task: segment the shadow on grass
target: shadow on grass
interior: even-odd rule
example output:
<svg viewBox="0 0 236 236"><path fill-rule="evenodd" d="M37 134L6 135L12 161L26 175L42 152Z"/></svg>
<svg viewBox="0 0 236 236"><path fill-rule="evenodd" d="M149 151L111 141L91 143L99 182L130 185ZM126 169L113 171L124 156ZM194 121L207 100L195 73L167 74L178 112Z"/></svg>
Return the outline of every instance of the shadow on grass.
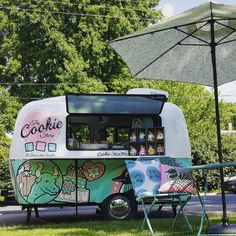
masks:
<svg viewBox="0 0 236 236"><path fill-rule="evenodd" d="M70 217L67 221L72 223L61 223L59 218L57 223L53 217L51 220L55 221L52 223L46 223L50 221L50 218L51 217L37 219L42 223L35 225L24 226L20 225L8 228L4 228L0 229L0 235L23 236L30 236L34 235L41 236L45 235L54 236L119 236L143 236L150 235L149 231L146 230L141 232L140 227L142 223L143 213L139 212L135 220L121 221L112 221L102 220L102 217L98 215L90 216L91 217L84 216L74 217ZM177 222L176 226L174 230L171 227L173 220L173 214L170 212L160 211L162 212L152 212L151 217L150 217L154 231L158 233L158 235L169 235L167 236L176 235L186 236L194 235L193 233L187 232L188 230L187 226L181 216ZM191 216L189 218L195 232L198 232L198 227L200 222L199 217Z"/></svg>
<svg viewBox="0 0 236 236"><path fill-rule="evenodd" d="M140 232L140 227L142 223L143 216L143 212L138 212L136 219L125 221L126 220L119 221L109 220L111 221L104 220L101 215L95 214L75 216L69 215L50 216L44 217L43 215L38 219L33 216L34 220L31 225L18 225L11 227L4 227L0 228L0 236L10 235L11 236L76 236L145 236L150 234L147 230ZM188 217L194 229L194 234L187 232L188 228L181 216L178 220L174 231L171 227L173 220L173 213L164 211L159 212L153 211L150 217L154 231L159 235L178 235L185 236L196 235L200 224L200 216L190 216ZM221 216L210 217L211 224L215 224L220 223ZM230 219L235 222L236 220L236 215L230 217Z"/></svg>
<svg viewBox="0 0 236 236"><path fill-rule="evenodd" d="M53 211L52 212L43 210L39 211L39 218L36 218L34 212L32 212L31 220L30 221L30 225L40 225L44 224L63 223L69 223L85 221L104 221L104 218L102 214L100 214L96 213L96 207L95 209L86 211L83 210L78 212L79 214L77 217L75 211L70 211L72 210L67 211L58 209L58 211L57 212ZM17 219L12 218L14 217L9 217L9 220L5 215L5 219L2 220L1 225L3 226L7 226L26 225L26 211L24 216L23 214ZM157 210L155 210L150 213L150 218L170 218L174 217L172 211L160 210L162 211L157 212ZM135 219L143 219L143 211L141 210L140 209L136 215Z"/></svg>
<svg viewBox="0 0 236 236"><path fill-rule="evenodd" d="M2 231L0 229L0 234L3 233L2 235L20 236L24 235L25 236L36 235L40 236L44 235L55 236L53 235L60 236L98 236L136 236L145 236L150 234L147 230L140 232L140 227L142 222L141 218L136 220L122 221L83 221L75 223L43 225L39 226L32 225L27 227L28 226L16 226L11 228L7 228ZM171 229L172 219L167 218L163 219L153 218L151 219L154 230L161 235L194 235L191 233L187 233L187 227L182 219L179 220L177 225L174 230ZM191 223L196 220L191 218Z"/></svg>

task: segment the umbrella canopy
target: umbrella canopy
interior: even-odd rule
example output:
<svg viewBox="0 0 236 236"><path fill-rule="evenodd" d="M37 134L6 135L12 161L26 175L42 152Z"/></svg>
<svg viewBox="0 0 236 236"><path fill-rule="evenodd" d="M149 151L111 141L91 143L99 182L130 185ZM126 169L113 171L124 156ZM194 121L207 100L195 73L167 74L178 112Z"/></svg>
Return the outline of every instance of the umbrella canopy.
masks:
<svg viewBox="0 0 236 236"><path fill-rule="evenodd" d="M119 53L130 69L133 76L141 78L167 80L194 83L210 86L214 87L217 136L218 151L219 163L223 162L221 139L219 108L218 97L218 85L224 84L235 80L236 68L236 6L217 4L210 2L194 8L176 16L155 24L142 30L115 40L111 42L111 46ZM228 221L226 209L226 202L224 186L224 178L223 167L220 172L223 214L223 226L228 226ZM225 232L225 228L218 227L213 227L213 231L216 231L220 233ZM235 232L236 234L236 225L231 225Z"/></svg>
<svg viewBox="0 0 236 236"><path fill-rule="evenodd" d="M214 83L212 78L211 43L211 22L214 21L214 29L217 59L216 57L218 77L218 85L233 81L236 73L236 65L235 61L236 55L236 43L231 42L236 40L236 6L218 4L210 3L206 3L173 17L153 25L142 30L121 38L115 40L111 42L111 46L119 53L130 69L133 76L140 78L167 80L195 83L213 87Z"/></svg>

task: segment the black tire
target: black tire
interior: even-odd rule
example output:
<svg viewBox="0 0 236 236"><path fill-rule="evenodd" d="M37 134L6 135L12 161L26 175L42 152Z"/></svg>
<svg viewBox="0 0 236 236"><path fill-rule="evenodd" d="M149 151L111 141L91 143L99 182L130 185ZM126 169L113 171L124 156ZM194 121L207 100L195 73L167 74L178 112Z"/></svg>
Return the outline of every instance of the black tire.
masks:
<svg viewBox="0 0 236 236"><path fill-rule="evenodd" d="M124 194L115 194L105 199L101 206L101 210L102 216L106 218L106 219L121 220L130 219L134 217L136 215L137 211L137 204L136 200L132 197L128 195Z"/></svg>

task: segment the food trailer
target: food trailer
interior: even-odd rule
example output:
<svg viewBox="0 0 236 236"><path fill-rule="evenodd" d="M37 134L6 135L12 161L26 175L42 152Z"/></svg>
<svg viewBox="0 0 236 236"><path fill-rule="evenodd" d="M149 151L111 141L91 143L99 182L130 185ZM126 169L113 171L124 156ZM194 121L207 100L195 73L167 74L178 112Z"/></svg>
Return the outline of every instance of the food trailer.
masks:
<svg viewBox="0 0 236 236"><path fill-rule="evenodd" d="M12 180L17 200L24 208L30 209L36 207L63 206L97 205L107 218L118 219L124 219L132 217L136 211L137 206L125 164L125 159L135 159L139 157L174 157L181 167L191 165L191 153L188 133L184 116L180 108L173 104L167 102L168 94L162 91L147 89L132 89L126 94L72 94L44 99L28 103L20 111L17 119L10 151L10 165ZM101 137L101 131L105 132L105 137Z"/></svg>

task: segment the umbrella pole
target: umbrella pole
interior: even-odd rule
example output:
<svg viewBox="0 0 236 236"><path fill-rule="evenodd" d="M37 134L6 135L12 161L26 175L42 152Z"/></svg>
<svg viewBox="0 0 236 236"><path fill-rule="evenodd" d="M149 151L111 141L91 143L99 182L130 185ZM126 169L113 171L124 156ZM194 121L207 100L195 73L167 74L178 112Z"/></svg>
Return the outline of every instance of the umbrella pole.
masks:
<svg viewBox="0 0 236 236"><path fill-rule="evenodd" d="M221 139L220 114L219 110L218 91L217 77L216 58L216 54L215 50L216 46L215 40L214 23L216 23L212 19L210 24L211 26L211 51L212 63L213 73L214 87L215 107L216 122L217 134L218 155L219 163L221 163L223 162L222 146ZM225 190L224 185L224 173L223 168L220 168L220 175L221 187L222 199L223 215L222 222L224 226L228 225L227 211L226 208Z"/></svg>
<svg viewBox="0 0 236 236"><path fill-rule="evenodd" d="M214 89L215 105L216 123L217 133L218 155L219 163L222 163L223 161L222 149L221 138L220 117L219 107L218 94L217 73L216 58L216 54L215 50L216 46L215 37L214 25L215 21L214 19L211 19L209 23L210 23L211 33L211 51L212 65L213 71ZM236 226L235 224L229 225L228 220L226 206L225 188L224 185L224 171L222 167L220 169L221 195L222 195L222 207L223 211L222 224L220 225L213 225L208 228L207 231L208 234L229 234L236 233Z"/></svg>
<svg viewBox="0 0 236 236"><path fill-rule="evenodd" d="M217 85L215 85L217 82L217 78L216 71L216 67L215 70L213 65L214 82L214 86L215 104L216 124L217 132L217 137L218 151L218 155L219 163L222 163L223 161L222 146L221 141L221 137L220 118L219 106L218 97L218 89ZM223 168L220 168L220 177L221 187L222 201L223 215L222 222L224 226L227 226L228 224L227 212L226 207L225 188L224 185L224 172ZM212 64L216 63L215 62L212 61ZM214 59L215 61L215 56Z"/></svg>

